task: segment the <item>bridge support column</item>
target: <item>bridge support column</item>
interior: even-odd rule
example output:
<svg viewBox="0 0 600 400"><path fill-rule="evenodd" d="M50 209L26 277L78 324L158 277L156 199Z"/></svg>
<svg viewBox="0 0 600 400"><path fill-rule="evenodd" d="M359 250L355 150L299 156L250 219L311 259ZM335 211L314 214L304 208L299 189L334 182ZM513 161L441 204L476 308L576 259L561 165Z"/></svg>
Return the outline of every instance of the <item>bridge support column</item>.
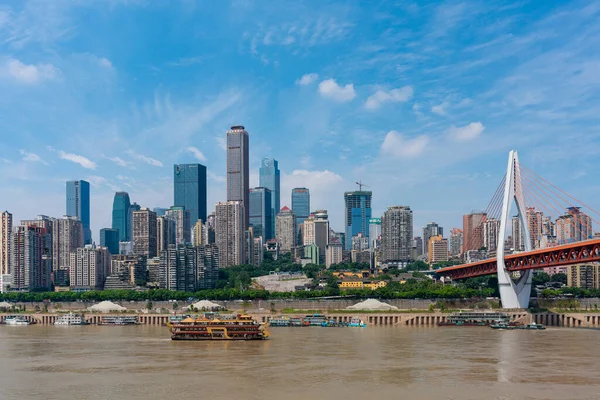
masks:
<svg viewBox="0 0 600 400"><path fill-rule="evenodd" d="M518 163L518 153L513 149L509 154L508 166L506 175L499 235L498 235L497 258L497 272L500 295L503 308L514 309L521 309L528 308L531 290L532 273L529 270L521 272L521 276L515 282L506 268L504 257L504 252L505 248L504 244L507 230L507 224L510 217L510 212L513 200L515 202L523 234L523 238L525 247L525 251L531 251L532 249L523 196L520 169Z"/></svg>

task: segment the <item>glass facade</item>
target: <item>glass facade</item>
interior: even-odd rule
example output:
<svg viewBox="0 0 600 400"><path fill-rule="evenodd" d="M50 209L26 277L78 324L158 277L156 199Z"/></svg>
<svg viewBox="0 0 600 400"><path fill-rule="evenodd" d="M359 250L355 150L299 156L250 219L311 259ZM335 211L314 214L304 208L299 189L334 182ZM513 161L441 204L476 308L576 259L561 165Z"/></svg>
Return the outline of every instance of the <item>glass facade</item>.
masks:
<svg viewBox="0 0 600 400"><path fill-rule="evenodd" d="M129 194L126 192L116 192L113 200L112 217L112 229L118 230L119 234L119 242L127 242L131 240L130 233L130 220L129 216L131 204ZM112 253L117 255L118 253Z"/></svg>
<svg viewBox="0 0 600 400"><path fill-rule="evenodd" d="M344 194L345 204L346 239L346 250L351 250L351 238L361 233L363 237L369 237L369 221L371 218L371 202L372 192L362 191L358 191L354 192L347 192Z"/></svg>
<svg viewBox="0 0 600 400"><path fill-rule="evenodd" d="M189 212L190 216L191 224L194 225L198 219L206 222L207 212L207 194L206 167L200 164L178 164L174 166L174 206L184 207Z"/></svg>
<svg viewBox="0 0 600 400"><path fill-rule="evenodd" d="M294 188L292 191L292 196L291 200L292 206L292 211L295 213L296 217L297 226L299 227L310 214L310 194L309 189L305 188Z"/></svg>
<svg viewBox="0 0 600 400"><path fill-rule="evenodd" d="M108 248L109 252L113 255L119 254L119 240L120 232L118 229L104 228L100 230L100 246Z"/></svg>
<svg viewBox="0 0 600 400"><path fill-rule="evenodd" d="M268 188L259 187L250 190L249 199L250 204L249 217L249 222L253 229L254 237L262 236L266 240L273 238L272 208L271 204L272 194Z"/></svg>
<svg viewBox="0 0 600 400"><path fill-rule="evenodd" d="M274 159L264 158L261 163L261 167L259 171L259 186L267 188L271 191L272 219L272 232L274 232L275 217L281 208L280 201L280 172L278 168L278 161Z"/></svg>
<svg viewBox="0 0 600 400"><path fill-rule="evenodd" d="M249 143L248 134L243 126L233 126L227 132L227 184L227 201L241 201L244 208L244 229L248 226L249 218Z"/></svg>
<svg viewBox="0 0 600 400"><path fill-rule="evenodd" d="M84 244L91 244L92 242L90 224L90 187L87 181L80 180L76 181L68 181L66 184L66 215L69 216L76 217L82 222L84 237Z"/></svg>

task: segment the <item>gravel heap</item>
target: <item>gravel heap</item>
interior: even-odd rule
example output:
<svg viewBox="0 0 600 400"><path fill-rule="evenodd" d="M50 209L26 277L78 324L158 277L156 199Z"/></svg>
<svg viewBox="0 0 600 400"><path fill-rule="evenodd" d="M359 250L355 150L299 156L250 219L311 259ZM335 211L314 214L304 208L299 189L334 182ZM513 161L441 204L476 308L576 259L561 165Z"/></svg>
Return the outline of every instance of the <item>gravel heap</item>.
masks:
<svg viewBox="0 0 600 400"><path fill-rule="evenodd" d="M375 299L367 299L367 300L353 305L346 308L346 309L351 310L376 310L374 311L381 310L398 310L398 307L392 306L386 303L381 302Z"/></svg>

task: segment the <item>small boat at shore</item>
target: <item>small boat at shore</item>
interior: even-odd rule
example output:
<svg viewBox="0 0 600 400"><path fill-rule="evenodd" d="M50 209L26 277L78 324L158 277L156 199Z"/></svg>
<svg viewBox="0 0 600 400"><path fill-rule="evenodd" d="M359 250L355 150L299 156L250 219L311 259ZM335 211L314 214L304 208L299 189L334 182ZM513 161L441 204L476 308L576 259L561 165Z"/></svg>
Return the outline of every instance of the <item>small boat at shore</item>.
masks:
<svg viewBox="0 0 600 400"><path fill-rule="evenodd" d="M26 318L22 316L7 316L4 321L4 324L12 326L23 326L32 324L33 323Z"/></svg>
<svg viewBox="0 0 600 400"><path fill-rule="evenodd" d="M500 322L490 325L490 328L497 330L546 330L545 326L541 324L538 324L534 322L530 324L508 324L504 322Z"/></svg>
<svg viewBox="0 0 600 400"><path fill-rule="evenodd" d="M102 316L99 325L108 326L116 326L135 325L139 325L139 322L137 316Z"/></svg>
<svg viewBox="0 0 600 400"><path fill-rule="evenodd" d="M354 317L353 317L348 324L348 327L362 327L362 328L366 327L366 325L360 318Z"/></svg>

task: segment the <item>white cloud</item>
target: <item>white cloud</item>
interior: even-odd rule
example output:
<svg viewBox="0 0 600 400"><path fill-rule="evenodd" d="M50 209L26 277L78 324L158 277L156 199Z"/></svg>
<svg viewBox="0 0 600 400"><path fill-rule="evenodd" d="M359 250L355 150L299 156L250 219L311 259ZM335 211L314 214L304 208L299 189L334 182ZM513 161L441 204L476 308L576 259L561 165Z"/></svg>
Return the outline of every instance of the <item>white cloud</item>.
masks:
<svg viewBox="0 0 600 400"><path fill-rule="evenodd" d="M197 148L192 146L186 148L186 150L192 153L197 160L202 162L206 162L207 160L203 153Z"/></svg>
<svg viewBox="0 0 600 400"><path fill-rule="evenodd" d="M75 154L69 153L59 150L58 153L60 158L64 160L70 161L78 164L87 169L96 169L96 163L83 156Z"/></svg>
<svg viewBox="0 0 600 400"><path fill-rule="evenodd" d="M99 58L98 62L100 66L107 68L112 68L113 66L112 62L106 58Z"/></svg>
<svg viewBox="0 0 600 400"><path fill-rule="evenodd" d="M463 127L454 127L450 128L448 132L450 137L455 140L461 141L465 141L472 140L476 138L482 134L486 127L480 122L473 122Z"/></svg>
<svg viewBox="0 0 600 400"><path fill-rule="evenodd" d="M220 136L215 138L216 141L218 146L223 150L227 150L227 146L225 138L224 138Z"/></svg>
<svg viewBox="0 0 600 400"><path fill-rule="evenodd" d="M51 79L58 75L59 70L50 64L27 64L15 59L8 59L5 63L3 71L18 82L29 84L34 84L46 79Z"/></svg>
<svg viewBox="0 0 600 400"><path fill-rule="evenodd" d="M42 159L37 154L28 152L22 149L21 148L20 153L23 157L22 158L23 161L32 162L39 162L45 165L49 164Z"/></svg>
<svg viewBox="0 0 600 400"><path fill-rule="evenodd" d="M434 106L431 107L431 112L435 113L435 114L443 116L447 114L446 109L448 107L448 103L444 103Z"/></svg>
<svg viewBox="0 0 600 400"><path fill-rule="evenodd" d="M340 102L345 102L353 100L357 96L353 84L347 84L343 87L338 85L334 79L328 79L320 82L318 89L319 92L322 96L330 98Z"/></svg>
<svg viewBox="0 0 600 400"><path fill-rule="evenodd" d="M153 166L162 167L163 163L158 160L146 156L138 153L132 150L128 150L127 153L133 157L138 160L146 163Z"/></svg>
<svg viewBox="0 0 600 400"><path fill-rule="evenodd" d="M425 149L430 139L425 135L418 136L413 138L407 138L396 131L390 131L386 136L381 146L381 150L382 154L397 157L413 157L421 154Z"/></svg>
<svg viewBox="0 0 600 400"><path fill-rule="evenodd" d="M405 102L412 98L413 94L413 90L411 86L405 86L398 89L393 89L389 91L381 90L377 90L373 95L369 96L364 106L368 109L376 109L380 107L383 103L390 102Z"/></svg>
<svg viewBox="0 0 600 400"><path fill-rule="evenodd" d="M318 74L316 73L310 73L304 75L296 81L296 84L303 85L308 85L314 83L318 78Z"/></svg>
<svg viewBox="0 0 600 400"><path fill-rule="evenodd" d="M110 157L103 155L103 157L111 161L118 166L127 167L131 165L131 162L123 160L122 158L116 156L114 157Z"/></svg>
<svg viewBox="0 0 600 400"><path fill-rule="evenodd" d="M224 176L218 175L212 171L210 170L206 172L209 179L215 182L222 183L226 183L226 177Z"/></svg>

